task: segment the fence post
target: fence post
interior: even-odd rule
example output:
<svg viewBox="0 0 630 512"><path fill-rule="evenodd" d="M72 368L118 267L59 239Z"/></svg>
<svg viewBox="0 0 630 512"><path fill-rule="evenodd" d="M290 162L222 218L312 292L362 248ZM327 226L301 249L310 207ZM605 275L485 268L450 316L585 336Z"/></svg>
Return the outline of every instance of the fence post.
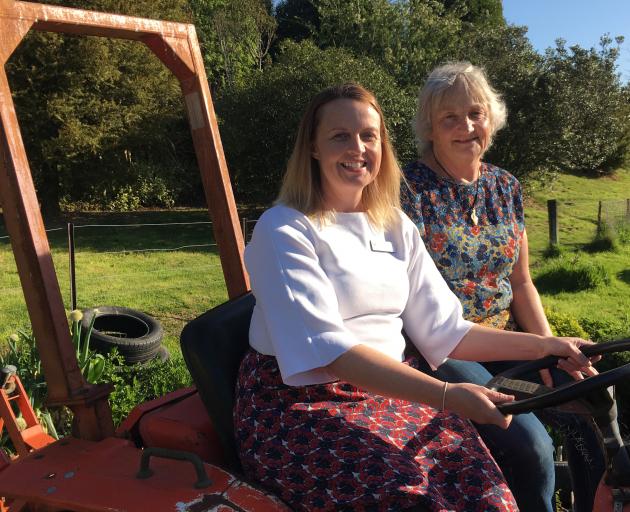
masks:
<svg viewBox="0 0 630 512"><path fill-rule="evenodd" d="M598 203L597 225L597 235L599 236L603 233L602 220L602 203L601 199Z"/></svg>
<svg viewBox="0 0 630 512"><path fill-rule="evenodd" d="M625 215L627 220L630 219L630 198L627 198L626 201L626 215Z"/></svg>
<svg viewBox="0 0 630 512"><path fill-rule="evenodd" d="M558 232L557 209L557 202L555 199L547 200L548 217L549 229L549 240L551 245L558 245L559 241Z"/></svg>
<svg viewBox="0 0 630 512"><path fill-rule="evenodd" d="M68 241L69 265L70 294L71 296L71 310L75 310L77 307L76 278L75 277L75 253L74 232L75 228L73 223L67 223Z"/></svg>

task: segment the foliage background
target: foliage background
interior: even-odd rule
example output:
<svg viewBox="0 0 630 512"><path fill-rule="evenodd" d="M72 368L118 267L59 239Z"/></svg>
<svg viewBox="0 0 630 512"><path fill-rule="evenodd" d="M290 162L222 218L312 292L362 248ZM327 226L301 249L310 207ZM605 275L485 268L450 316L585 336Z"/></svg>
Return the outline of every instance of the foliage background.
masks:
<svg viewBox="0 0 630 512"><path fill-rule="evenodd" d="M308 98L321 87L348 80L358 81L375 91L384 108L400 161L404 164L414 157L414 140L409 124L414 112L416 94L430 69L446 60L463 59L485 67L495 87L504 95L509 111L509 124L499 135L487 158L527 182L569 171L601 176L624 164L630 142L630 94L628 84L622 84L615 67L622 39L603 34L599 48L567 47L561 39L542 56L534 51L526 36L526 28L505 23L501 0L283 0L274 4L269 0L49 0L61 5L194 23L199 35L206 69L220 119L224 146L238 201L266 205L275 195L292 143L297 121ZM140 208L200 205L203 197L177 82L145 47L136 43L31 32L11 58L7 68L35 181L45 211L96 209L127 211Z"/></svg>

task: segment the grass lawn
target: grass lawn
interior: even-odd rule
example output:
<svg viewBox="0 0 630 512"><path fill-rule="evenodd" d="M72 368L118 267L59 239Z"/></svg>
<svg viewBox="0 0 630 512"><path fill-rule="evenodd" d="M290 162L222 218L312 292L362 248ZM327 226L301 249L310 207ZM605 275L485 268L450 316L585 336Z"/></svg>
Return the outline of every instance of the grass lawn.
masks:
<svg viewBox="0 0 630 512"><path fill-rule="evenodd" d="M565 253L563 257L567 259L579 257L584 260L603 265L611 276L610 284L591 290L571 293L565 292L546 292L540 293L544 304L561 312L570 314L578 319L595 319L605 322L621 322L628 328L626 335L630 335L630 246L621 247L618 252L608 252L590 253L580 250L595 237L597 225L598 201L615 200L630 198L630 170L619 170L613 177L593 178L571 175L562 175L551 184L528 191L525 210L530 249L530 265L534 278L542 273L549 264L542 255L548 244L547 199L556 199L558 204L559 242Z"/></svg>
<svg viewBox="0 0 630 512"><path fill-rule="evenodd" d="M76 249L76 276L79 308L106 305L126 306L147 312L161 321L165 331L165 345L172 351L179 351L179 333L186 322L226 299L227 294L207 212L203 210L175 210L171 211L151 211L122 214L97 213L76 215L71 219L77 226L75 235ZM626 246L617 252L584 253L578 249L593 239L596 227L598 199L630 198L630 171L621 170L614 177L594 179L563 174L553 184L528 191L526 199L526 218L530 243L532 275L539 276L549 264L542 256L548 240L546 201L553 198L559 200L560 244L567 251L563 258L572 258L579 250L582 259L603 264L611 276L611 283L593 290L574 293L551 291L542 293L543 304L579 319L587 318L624 323L630 332L630 247ZM0 224L0 343L19 328L30 330L28 318L11 248ZM63 228L48 234L66 308L70 309L68 254L65 223L58 221L47 223L47 228ZM157 224L174 223L168 226L133 226L133 224Z"/></svg>
<svg viewBox="0 0 630 512"><path fill-rule="evenodd" d="M556 199L558 203L559 242L561 246L571 249L576 249L590 242L596 233L597 223L598 201L630 199L630 170L619 170L613 177L592 178L565 174L558 177L553 183L540 185L527 191L525 210L531 257L535 262L541 255L548 243L547 199Z"/></svg>
<svg viewBox="0 0 630 512"><path fill-rule="evenodd" d="M199 210L161 212L142 212L131 214L84 214L71 220L78 226L75 230L77 302L79 308L107 305L126 306L146 312L161 321L165 332L165 344L170 351L179 351L179 333L186 322L228 298L207 212ZM19 328L29 328L28 318L14 260L8 240L0 238L0 291L0 341ZM70 307L69 267L66 228L62 230L50 232L49 239L63 299L68 311ZM169 226L117 226L121 224L149 224L176 223ZM55 226L46 226L48 230L62 224L58 221Z"/></svg>

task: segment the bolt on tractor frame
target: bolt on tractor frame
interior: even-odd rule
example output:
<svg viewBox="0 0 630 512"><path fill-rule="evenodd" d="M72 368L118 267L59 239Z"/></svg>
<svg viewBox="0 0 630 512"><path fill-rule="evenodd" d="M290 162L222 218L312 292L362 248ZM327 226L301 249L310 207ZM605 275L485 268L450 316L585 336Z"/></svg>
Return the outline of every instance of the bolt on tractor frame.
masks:
<svg viewBox="0 0 630 512"><path fill-rule="evenodd" d="M208 461L221 460L220 447L207 414L194 388L181 390L137 407L115 433L108 398L110 386L88 384L80 372L70 337L65 310L5 70L8 59L30 30L125 39L143 42L179 80L219 252L230 299L246 293L250 287L243 261L244 245L203 62L193 25L154 20L12 0L0 0L0 205L13 250L48 389L47 406L68 406L74 415L72 436L20 455L13 463L0 456L0 511L76 511L217 510L270 511L287 509L276 499L257 490ZM0 390L8 396L9 389Z"/></svg>

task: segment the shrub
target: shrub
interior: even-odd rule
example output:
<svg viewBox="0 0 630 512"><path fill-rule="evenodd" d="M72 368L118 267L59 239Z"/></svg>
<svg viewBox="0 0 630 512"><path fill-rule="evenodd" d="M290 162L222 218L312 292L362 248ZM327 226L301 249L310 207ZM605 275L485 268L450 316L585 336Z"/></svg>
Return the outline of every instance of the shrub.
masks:
<svg viewBox="0 0 630 512"><path fill-rule="evenodd" d="M607 224L603 224L600 228L591 242L584 247L585 250L589 252L611 252L609 251L617 252L620 248L620 242L615 229Z"/></svg>
<svg viewBox="0 0 630 512"><path fill-rule="evenodd" d="M594 341L609 341L630 336L630 319L626 319L625 321L610 321L604 322L598 319L588 318L580 318L580 324L587 333L589 338Z"/></svg>
<svg viewBox="0 0 630 512"><path fill-rule="evenodd" d="M545 308L545 311L554 335L561 336L575 336L593 340L597 342L614 340L630 336L630 320L613 322L604 322L598 319L586 318L580 318L579 321L570 315ZM617 385L616 390L616 398L618 407L619 423L624 436L628 436L630 432L630 390L629 386ZM597 363L597 369L602 372L630 363L630 352L625 352L604 355L601 361Z"/></svg>
<svg viewBox="0 0 630 512"><path fill-rule="evenodd" d="M613 322L603 322L600 320L588 318L579 320L590 337L593 341L610 341L630 336L630 320ZM618 407L619 421L622 433L625 437L630 436L630 387L621 383L616 386L616 398ZM605 355L597 365L598 371L603 372L630 363L630 352L621 352Z"/></svg>
<svg viewBox="0 0 630 512"><path fill-rule="evenodd" d="M366 57L354 57L347 51L339 48L319 49L310 40L299 43L285 42L276 62L259 73L241 87L223 91L216 104L221 123L221 134L231 174L232 181L238 200L268 205L276 196L293 146L298 124L306 105L315 94L325 87L349 81L358 82L374 92L381 105L400 160L406 162L416 157L410 122L415 110L415 92L401 90L392 78L377 63Z"/></svg>
<svg viewBox="0 0 630 512"><path fill-rule="evenodd" d="M104 359L104 367L96 383L111 383L114 387L109 399L115 426L119 425L136 405L163 395L169 392L191 385L192 381L186 366L181 356L166 361L156 360L132 366L126 366L123 358L115 348ZM44 406L47 390L47 385L43 374L35 340L32 334L21 331L8 339L8 351L0 356L0 365L5 366L11 364L17 367L20 379L42 424L53 437L62 437L71 433L72 412L66 408L49 410ZM12 448L7 434L0 437L0 447Z"/></svg>
<svg viewBox="0 0 630 512"><path fill-rule="evenodd" d="M610 284L611 280L610 274L604 266L598 263L582 259L578 257L574 257L570 259L564 258L555 259L545 266L535 279L535 283L537 287L541 292L553 293L558 293L563 291L572 292L595 289L599 286Z"/></svg>
<svg viewBox="0 0 630 512"><path fill-rule="evenodd" d="M630 222L623 223L619 223L616 229L616 232L619 243L623 245L630 245Z"/></svg>
<svg viewBox="0 0 630 512"><path fill-rule="evenodd" d="M101 381L114 384L114 389L110 396L110 402L114 423L117 427L136 405L156 398L172 391L192 385L192 380L187 368L181 356L172 358L164 362L157 359L141 364L130 366L126 366L121 355L114 349L108 356L108 362Z"/></svg>
<svg viewBox="0 0 630 512"><path fill-rule="evenodd" d="M588 337L587 333L576 319L570 315L565 313L561 313L551 309L545 308L545 313L549 322L552 331L555 336L572 336L584 338Z"/></svg>
<svg viewBox="0 0 630 512"><path fill-rule="evenodd" d="M543 258L548 259L558 258L564 254L564 251L559 244L549 244L543 252Z"/></svg>

